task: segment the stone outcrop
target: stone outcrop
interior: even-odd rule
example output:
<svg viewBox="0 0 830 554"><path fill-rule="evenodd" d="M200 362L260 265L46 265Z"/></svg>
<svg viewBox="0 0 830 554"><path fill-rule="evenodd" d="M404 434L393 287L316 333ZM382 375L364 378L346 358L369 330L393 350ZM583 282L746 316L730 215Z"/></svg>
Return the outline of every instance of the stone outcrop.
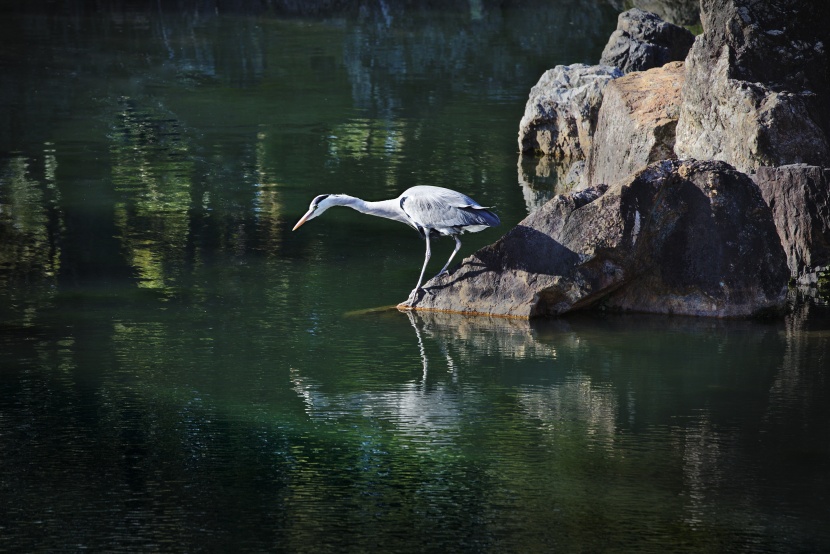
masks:
<svg viewBox="0 0 830 554"><path fill-rule="evenodd" d="M702 35L697 37L685 61L606 80L598 92L599 102L585 105L573 94L568 73L548 74L549 82L557 81L555 123L538 134L526 133L523 149L585 169L578 172L566 167L554 173L537 164L534 172L572 180L581 174L581 192L557 196L534 212L498 242L479 251L451 273L433 280L409 308L526 317L562 314L582 308L599 306L616 310L731 317L785 309L789 278L806 285L825 282L830 271L830 30L830 3L798 0L701 0ZM633 58L647 59L641 39L654 43L642 29L656 22L636 9L620 17L620 26L602 61L630 71ZM583 134L562 132L568 122L598 107L595 126ZM543 196L529 189L535 203Z"/></svg>
<svg viewBox="0 0 830 554"><path fill-rule="evenodd" d="M589 186L601 183L611 183L656 161L674 158L675 130L680 107L680 93L684 76L683 62L673 62L661 67L642 72L634 72L611 82L606 88L591 149L588 157L585 183Z"/></svg>
<svg viewBox="0 0 830 554"><path fill-rule="evenodd" d="M779 167L761 167L753 177L771 210L776 227L787 257L787 262L792 278L802 285L816 285L820 278L830 276L830 168L803 165L790 165Z"/></svg>
<svg viewBox="0 0 830 554"><path fill-rule="evenodd" d="M609 81L622 75L617 68L574 64L567 66L557 66L545 72L535 86L531 89L525 112L520 124L518 141L520 153L539 154L550 156L563 164L584 160L591 143L602 98L602 92Z"/></svg>
<svg viewBox="0 0 830 554"><path fill-rule="evenodd" d="M783 308L789 274L783 249L776 235L772 217L755 183L723 162L671 161L654 163L641 172L611 186L603 185L556 197L521 222L497 242L480 250L448 274L431 279L412 304L401 304L401 308L475 313L525 318L560 314L601 303L611 309L724 317L746 316Z"/></svg>
<svg viewBox="0 0 830 554"><path fill-rule="evenodd" d="M552 177L560 189L584 188L587 184L586 161L593 142L604 91L608 84L623 75L621 68L608 65L587 66L582 63L566 66L558 66L546 72L531 90L519 129L520 165L528 166L530 158L537 157L535 175L542 178ZM653 14L634 9L620 15L618 28L606 47L607 60L629 71L650 69L684 58L694 38L686 29L664 22ZM663 125L657 133L657 149L667 142L667 132L673 133L673 122L670 130Z"/></svg>
<svg viewBox="0 0 830 554"><path fill-rule="evenodd" d="M797 163L830 166L830 61L827 50L830 22L830 3L800 0L701 0L701 18L704 31L696 40L686 60L686 74L675 151L679 157L725 160L743 172L751 172L761 166L777 166Z"/></svg>
<svg viewBox="0 0 830 554"><path fill-rule="evenodd" d="M642 71L662 66L669 62L684 61L694 41L694 37L691 32L684 28L665 21L656 15L637 8L634 8L619 14L617 28L612 34L601 55L599 64L617 67L624 73L635 71Z"/></svg>

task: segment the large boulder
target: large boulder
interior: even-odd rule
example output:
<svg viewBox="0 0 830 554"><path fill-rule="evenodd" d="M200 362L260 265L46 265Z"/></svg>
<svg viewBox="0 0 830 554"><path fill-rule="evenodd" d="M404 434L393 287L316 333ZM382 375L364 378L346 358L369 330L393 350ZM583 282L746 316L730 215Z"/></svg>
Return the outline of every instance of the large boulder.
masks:
<svg viewBox="0 0 830 554"><path fill-rule="evenodd" d="M830 59L827 52L830 23L830 3L816 0L701 0L701 18L704 31L696 40L686 60L686 78L683 90L683 101L678 123L675 151L679 157L725 160L744 172L750 172L761 166L775 166L799 163L830 166Z"/></svg>
<svg viewBox="0 0 830 554"><path fill-rule="evenodd" d="M599 304L620 310L724 317L747 316L784 307L789 274L770 211L751 179L724 163L672 160L654 163L641 172L610 186L602 185L552 199L492 245L483 248L446 274L432 279L412 302L399 305L403 308L486 314L525 318L559 314Z"/></svg>
<svg viewBox="0 0 830 554"><path fill-rule="evenodd" d="M761 167L753 177L760 189L763 197L770 207L777 230L785 251L791 276L801 285L815 285L821 277L830 275L830 169L804 165L790 165L779 167Z"/></svg>
<svg viewBox="0 0 830 554"><path fill-rule="evenodd" d="M661 67L642 72L634 72L611 82L605 89L604 96L591 149L588 157L585 183L589 185L613 182L656 161L674 158L675 130L680 107L680 93L684 77L683 62L673 62Z"/></svg>
<svg viewBox="0 0 830 554"><path fill-rule="evenodd" d="M601 55L600 64L617 67L624 73L635 71L642 71L662 66L672 61L684 61L694 41L694 36L686 29L663 20L655 14L634 8L619 14L617 28L612 34Z"/></svg>
<svg viewBox="0 0 830 554"><path fill-rule="evenodd" d="M550 156L559 162L568 163L584 160L592 139L602 98L602 92L608 82L622 75L618 68L603 66L589 66L580 63L567 66L557 66L545 72L530 92L524 115L520 123L518 140L520 153Z"/></svg>

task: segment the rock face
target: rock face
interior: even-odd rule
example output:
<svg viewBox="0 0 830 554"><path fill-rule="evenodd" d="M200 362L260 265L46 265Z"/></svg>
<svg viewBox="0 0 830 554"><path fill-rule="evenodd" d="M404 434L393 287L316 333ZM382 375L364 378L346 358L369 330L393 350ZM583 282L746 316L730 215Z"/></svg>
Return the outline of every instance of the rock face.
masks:
<svg viewBox="0 0 830 554"><path fill-rule="evenodd" d="M617 28L612 34L602 53L599 64L617 67L624 73L635 71L642 71L662 66L669 62L683 61L691 48L695 37L686 29L660 19L657 15L635 8L619 14Z"/></svg>
<svg viewBox="0 0 830 554"><path fill-rule="evenodd" d="M671 161L658 162L626 180L555 197L492 245L478 251L449 273L431 280L412 305L400 305L404 308L487 314L525 318L559 314L600 303L619 310L726 317L751 315L784 307L788 274L783 250L775 232L771 214L753 181L723 162Z"/></svg>
<svg viewBox="0 0 830 554"><path fill-rule="evenodd" d="M568 163L584 160L591 143L602 98L602 92L609 81L622 75L617 68L574 64L569 66L557 66L544 73L537 84L532 88L520 126L518 139L520 152L551 156L558 161Z"/></svg>
<svg viewBox="0 0 830 554"><path fill-rule="evenodd" d="M785 251L791 276L801 285L815 285L820 276L830 274L830 169L804 165L791 165L776 168L760 167L754 177L764 198L770 207L777 230Z"/></svg>
<svg viewBox="0 0 830 554"><path fill-rule="evenodd" d="M830 25L830 3L821 1L789 0L701 0L701 16L704 33L697 38L686 60L686 79L683 89L683 101L677 129L676 153L680 158L723 159L746 173L762 166L775 166L799 163L830 166L830 68L828 32Z"/></svg>
<svg viewBox="0 0 830 554"><path fill-rule="evenodd" d="M605 88L603 104L600 109L597 125L587 163L586 182L589 186L601 183L612 183L646 166L651 162L674 158L675 130L680 107L680 93L684 77L683 62L672 62L662 67L642 72L635 72L613 81Z"/></svg>

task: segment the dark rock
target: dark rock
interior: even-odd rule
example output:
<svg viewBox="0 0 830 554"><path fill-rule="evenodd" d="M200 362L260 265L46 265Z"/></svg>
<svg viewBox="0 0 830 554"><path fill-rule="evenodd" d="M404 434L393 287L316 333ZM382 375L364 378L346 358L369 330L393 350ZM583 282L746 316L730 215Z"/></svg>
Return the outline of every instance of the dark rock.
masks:
<svg viewBox="0 0 830 554"><path fill-rule="evenodd" d="M760 167L753 178L759 187L763 197L771 209L776 227L786 254L791 276L801 285L815 285L821 276L830 274L830 169L804 165L790 165L779 167Z"/></svg>
<svg viewBox="0 0 830 554"><path fill-rule="evenodd" d="M827 53L830 23L830 3L816 0L701 0L701 15L704 32L696 40L686 60L686 79L683 90L683 102L677 128L676 152L679 157L725 160L746 173L762 166L776 166L797 163L830 166L830 60Z"/></svg>
<svg viewBox="0 0 830 554"><path fill-rule="evenodd" d="M726 317L747 316L783 310L786 304L788 274L784 252L777 238L771 214L758 189L748 176L722 162L676 161L653 164L639 179L663 181L662 190L658 191L648 227L653 237L647 250L646 262L632 283L610 295L605 301L606 307L626 310ZM664 193L667 197L658 199Z"/></svg>
<svg viewBox="0 0 830 554"><path fill-rule="evenodd" d="M620 11L633 7L639 8L645 11L656 13L662 20L679 25L695 25L699 23L700 17L700 0L609 0L610 4Z"/></svg>
<svg viewBox="0 0 830 554"><path fill-rule="evenodd" d="M525 318L559 314L599 304L622 310L729 317L747 316L784 307L788 277L785 257L769 211L755 183L723 162L673 161L658 162L626 180L609 187L605 185L555 197L492 245L484 247L448 274L430 280L413 304L401 304L401 308L487 314Z"/></svg>
<svg viewBox="0 0 830 554"><path fill-rule="evenodd" d="M587 161L586 185L615 182L655 161L674 158L675 130L680 107L680 93L684 76L683 62L673 62L661 67L642 72L634 72L611 82L605 89L603 102L599 113L597 127Z"/></svg>
<svg viewBox="0 0 830 554"><path fill-rule="evenodd" d="M531 89L524 115L520 123L518 140L521 153L549 155L559 162L571 163L583 160L590 146L597 119L597 115L602 101L602 91L609 81L622 75L618 69L611 67L575 64L568 66L557 66L544 73L537 84Z"/></svg>
<svg viewBox="0 0 830 554"><path fill-rule="evenodd" d="M634 8L618 15L618 27L612 34L602 53L599 64L617 67L625 73L636 71L642 71L662 66L669 62L684 61L694 41L694 37L691 32L684 28L662 20L656 14Z"/></svg>

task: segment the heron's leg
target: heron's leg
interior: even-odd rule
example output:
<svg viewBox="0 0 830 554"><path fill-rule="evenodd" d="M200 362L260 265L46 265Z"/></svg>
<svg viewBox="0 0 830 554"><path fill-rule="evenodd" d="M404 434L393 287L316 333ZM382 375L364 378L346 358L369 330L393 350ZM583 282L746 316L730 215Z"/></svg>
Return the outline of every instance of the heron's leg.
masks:
<svg viewBox="0 0 830 554"><path fill-rule="evenodd" d="M425 258L421 273L418 282L416 286L411 293L409 297L414 297L417 291L421 288L421 284L423 280L424 275L427 264L431 256L431 252L429 234L427 231L425 234L426 247Z"/></svg>
<svg viewBox="0 0 830 554"><path fill-rule="evenodd" d="M454 240L455 238L456 245L446 264L436 276L444 274L449 266L452 260L461 247L461 242L457 235L453 235Z"/></svg>

